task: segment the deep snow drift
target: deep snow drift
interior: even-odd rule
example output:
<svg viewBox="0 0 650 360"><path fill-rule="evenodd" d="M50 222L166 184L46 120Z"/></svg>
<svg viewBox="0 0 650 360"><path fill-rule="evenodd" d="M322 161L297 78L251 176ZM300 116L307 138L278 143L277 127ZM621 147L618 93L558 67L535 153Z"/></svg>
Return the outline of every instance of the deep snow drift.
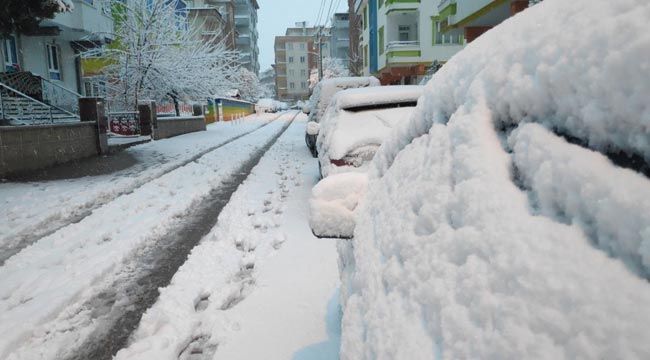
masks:
<svg viewBox="0 0 650 360"><path fill-rule="evenodd" d="M411 122L392 134L373 161L367 195L359 208L354 240L340 243L342 274L342 359L433 359L607 358L646 359L650 357L650 334L646 330L650 317L650 286L638 273L647 269L647 250L650 238L648 178L616 167L600 155L571 144L537 125L522 126L510 135L507 131L521 123L537 122L555 131L572 135L597 150L622 150L650 159L650 47L650 35L646 30L650 4L644 0L578 0L572 1L548 0L514 17L477 39L433 76Z"/></svg>

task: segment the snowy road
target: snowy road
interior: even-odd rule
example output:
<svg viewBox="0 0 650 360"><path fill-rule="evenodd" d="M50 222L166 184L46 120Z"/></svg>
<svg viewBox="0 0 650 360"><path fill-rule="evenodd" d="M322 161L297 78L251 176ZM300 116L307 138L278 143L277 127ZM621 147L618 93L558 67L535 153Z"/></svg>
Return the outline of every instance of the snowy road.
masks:
<svg viewBox="0 0 650 360"><path fill-rule="evenodd" d="M289 113L261 128L259 122L252 128L239 134L246 134L225 144L213 142L195 150L191 156L178 160L173 169L103 203L81 219L45 236L8 259L0 270L0 357L12 359L107 358L125 345L131 332L137 326L141 314L157 300L159 287L164 287L184 262L187 254L214 225L221 209L261 157L263 165L269 156L277 157L277 146L272 147L269 155L262 157L297 115ZM305 128L304 121L288 128L292 134L290 148L300 147L303 162L292 169L299 172L309 158L301 138ZM276 189L280 198L286 197L284 185L267 174L259 178L266 185ZM329 243L331 272L330 283L336 284L335 244ZM253 217L259 221L251 230L269 227L264 217ZM284 158L288 159L286 140L284 135L278 144L283 144ZM305 204L310 183L302 189ZM284 238L275 238L273 244L280 244ZM216 226L228 226L234 219ZM296 179L294 187L304 182ZM74 205L63 203L62 207ZM239 255L237 265L242 261Z"/></svg>
<svg viewBox="0 0 650 360"><path fill-rule="evenodd" d="M122 195L128 194L145 184L193 161L207 153L261 128L280 115L274 114L264 114L247 120L234 123L216 123L208 126L208 131L190 134L178 138L166 139L129 149L113 156L88 160L36 174L34 181L6 183L0 186L0 259L0 265L25 247L69 224L80 221L98 208Z"/></svg>

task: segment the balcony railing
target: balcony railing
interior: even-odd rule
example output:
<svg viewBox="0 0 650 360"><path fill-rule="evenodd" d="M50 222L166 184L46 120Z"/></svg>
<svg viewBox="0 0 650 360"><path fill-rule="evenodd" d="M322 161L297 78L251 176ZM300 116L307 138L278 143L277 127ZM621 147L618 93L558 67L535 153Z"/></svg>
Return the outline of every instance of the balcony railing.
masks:
<svg viewBox="0 0 650 360"><path fill-rule="evenodd" d="M387 52L388 51L393 51L414 50L420 50L420 42L418 41L389 41L386 47Z"/></svg>
<svg viewBox="0 0 650 360"><path fill-rule="evenodd" d="M387 44L386 49L386 59L387 63L406 62L414 61L414 58L418 58L421 57L420 41L392 41Z"/></svg>

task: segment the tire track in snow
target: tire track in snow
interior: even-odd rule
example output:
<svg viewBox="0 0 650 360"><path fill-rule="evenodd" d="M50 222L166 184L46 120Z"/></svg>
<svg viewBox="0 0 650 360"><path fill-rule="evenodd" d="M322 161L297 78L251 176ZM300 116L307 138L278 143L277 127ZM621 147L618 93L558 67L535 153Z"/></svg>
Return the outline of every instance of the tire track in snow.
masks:
<svg viewBox="0 0 650 360"><path fill-rule="evenodd" d="M184 263L189 253L216 224L219 214L239 186L248 176L261 159L293 122L299 113L295 113L290 121L261 148L254 153L249 160L240 167L227 182L218 188L213 189L194 209L191 214L174 229L157 241L139 257L131 259L131 264L125 264L126 267L136 270L125 278L119 278L104 291L86 303L84 311L95 309L101 309L102 316L93 320L97 330L76 351L68 360L102 359L111 359L115 353L125 346L131 333L136 329L144 312L155 303L159 295L158 289L167 286L179 267ZM125 297L133 301L118 303L118 299Z"/></svg>
<svg viewBox="0 0 650 360"><path fill-rule="evenodd" d="M218 144L205 149L191 157L178 163L171 167L165 170L137 180L130 186L123 190L110 194L105 194L71 211L68 216L60 217L57 214L54 218L50 217L16 235L19 241L9 241L11 245L5 248L0 247L0 267L4 265L7 260L28 246L68 226L78 223L93 213L93 211L122 196L130 194L144 185L188 164L197 160L207 154L239 139L255 132L286 115L290 115L290 113L282 113L271 120L252 130L230 138Z"/></svg>

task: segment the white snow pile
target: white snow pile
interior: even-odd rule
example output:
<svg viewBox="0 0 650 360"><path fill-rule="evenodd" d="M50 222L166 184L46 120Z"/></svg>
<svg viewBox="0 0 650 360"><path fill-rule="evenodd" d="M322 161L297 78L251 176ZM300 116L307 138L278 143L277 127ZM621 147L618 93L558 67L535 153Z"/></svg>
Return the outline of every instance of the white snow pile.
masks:
<svg viewBox="0 0 650 360"><path fill-rule="evenodd" d="M341 292L343 309L341 359L430 359L435 358L526 359L530 358L649 359L650 285L627 266L631 262L642 268L647 263L649 179L619 168L594 152L569 144L540 126L524 125L510 135L500 133L504 125L535 122L580 138L596 150L622 150L650 158L650 103L644 102L650 93L650 34L644 30L650 15L650 3L644 0L580 0L570 1L548 0L514 17L477 39L434 75L408 126L396 129L374 158L366 195L359 206L354 240L341 243L342 288ZM512 179L520 180L523 190Z"/></svg>
<svg viewBox="0 0 650 360"><path fill-rule="evenodd" d="M650 276L650 181L642 175L630 170L618 168L610 163L603 155L568 143L537 124L528 124L521 127L510 136L509 142L514 151L514 162L527 187L531 187L534 206L540 209L542 214L579 225L585 232L596 240L599 246L615 256L623 258L633 269L646 277Z"/></svg>
<svg viewBox="0 0 650 360"><path fill-rule="evenodd" d="M353 234L355 225L355 211L359 202L361 197L365 194L368 180L366 173L359 173L350 172L334 175L326 178L321 181L313 188L310 200L310 225L314 233L320 236L330 235L331 236L347 236Z"/></svg>
<svg viewBox="0 0 650 360"><path fill-rule="evenodd" d="M57 6L59 12L69 12L73 10L74 10L74 5L71 0L48 0L49 3L54 5Z"/></svg>

